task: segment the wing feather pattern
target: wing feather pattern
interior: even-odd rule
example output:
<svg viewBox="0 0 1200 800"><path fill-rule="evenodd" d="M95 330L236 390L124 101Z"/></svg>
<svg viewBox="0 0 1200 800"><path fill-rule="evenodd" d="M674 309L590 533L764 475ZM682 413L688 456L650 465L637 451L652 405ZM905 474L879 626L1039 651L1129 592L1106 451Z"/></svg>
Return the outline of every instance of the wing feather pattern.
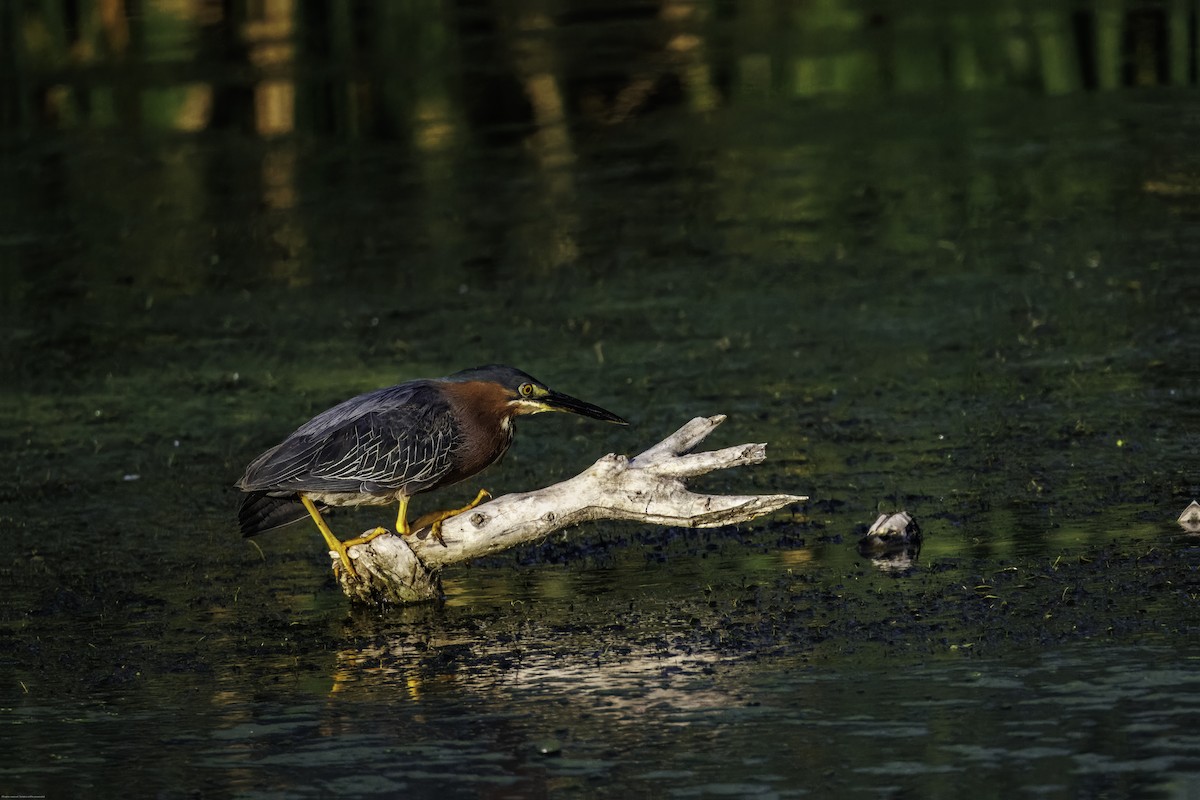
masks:
<svg viewBox="0 0 1200 800"><path fill-rule="evenodd" d="M409 495L431 486L452 469L454 451L458 445L451 408L431 381L415 381L355 397L312 418L282 443L253 461L238 485L245 490L388 493L404 488Z"/></svg>

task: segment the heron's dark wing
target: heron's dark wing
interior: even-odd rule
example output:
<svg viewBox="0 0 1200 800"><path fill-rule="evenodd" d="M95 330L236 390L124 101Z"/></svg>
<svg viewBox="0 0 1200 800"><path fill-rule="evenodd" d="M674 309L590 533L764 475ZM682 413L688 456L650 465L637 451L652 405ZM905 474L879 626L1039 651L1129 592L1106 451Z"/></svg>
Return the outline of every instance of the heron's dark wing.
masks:
<svg viewBox="0 0 1200 800"><path fill-rule="evenodd" d="M369 414L340 430L338 436L330 437L320 451L311 472L312 478L324 481L353 483L367 493L405 488L410 495L434 484L451 470L455 428L449 407L439 410L406 408Z"/></svg>
<svg viewBox="0 0 1200 800"><path fill-rule="evenodd" d="M450 407L436 387L427 381L417 381L358 396L311 419L280 445L252 463L239 485L244 489L303 490L321 492L345 492L384 493L404 488L411 494L431 486L451 470L456 428Z"/></svg>

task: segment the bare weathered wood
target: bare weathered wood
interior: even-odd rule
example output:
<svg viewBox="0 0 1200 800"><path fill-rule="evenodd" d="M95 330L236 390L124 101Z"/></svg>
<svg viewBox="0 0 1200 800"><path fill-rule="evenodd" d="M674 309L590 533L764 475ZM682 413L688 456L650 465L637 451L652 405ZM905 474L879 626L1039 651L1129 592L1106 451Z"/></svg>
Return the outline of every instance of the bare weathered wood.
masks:
<svg viewBox="0 0 1200 800"><path fill-rule="evenodd" d="M614 519L697 528L721 526L746 521L808 497L792 495L714 495L690 493L682 479L730 467L760 463L766 458L766 444L745 444L710 452L689 453L725 419L723 415L695 418L666 439L633 458L609 453L574 478L536 491L502 496L443 523L441 544L422 530L407 538L388 534L348 550L358 575L346 575L335 563L341 588L353 600L371 604L421 602L441 597L439 574L442 567L502 551L586 521Z"/></svg>

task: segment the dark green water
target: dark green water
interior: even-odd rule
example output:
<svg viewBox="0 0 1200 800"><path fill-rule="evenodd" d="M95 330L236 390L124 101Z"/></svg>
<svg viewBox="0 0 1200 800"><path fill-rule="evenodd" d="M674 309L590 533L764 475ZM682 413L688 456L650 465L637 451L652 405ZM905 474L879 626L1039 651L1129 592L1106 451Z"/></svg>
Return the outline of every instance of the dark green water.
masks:
<svg viewBox="0 0 1200 800"><path fill-rule="evenodd" d="M986 13L854 3L393 4L352 16L348 4L280 4L276 12L148 2L127 17L51 2L4 5L0 185L3 328L0 445L11 465L0 498L6 536L2 794L64 796L784 797L788 796L1189 797L1200 795L1200 655L1196 635L1200 542L1173 522L1200 489L1197 355L1200 165L1195 3L1001 5ZM233 484L248 461L313 414L364 389L489 362L507 362L632 420L627 430L559 417L523 420L513 451L477 482L498 494L548 485L610 452L638 453L696 415L730 415L705 445L769 442L767 463L698 481L706 491L805 493L810 503L736 529L700 532L600 523L446 574L446 605L381 612L350 608L333 584L317 533L305 525L249 543L237 536ZM881 510L903 507L919 519L927 539L914 563L876 564L857 555L854 541ZM417 500L418 510L470 499L474 483ZM365 512L332 518L347 535L384 520Z"/></svg>

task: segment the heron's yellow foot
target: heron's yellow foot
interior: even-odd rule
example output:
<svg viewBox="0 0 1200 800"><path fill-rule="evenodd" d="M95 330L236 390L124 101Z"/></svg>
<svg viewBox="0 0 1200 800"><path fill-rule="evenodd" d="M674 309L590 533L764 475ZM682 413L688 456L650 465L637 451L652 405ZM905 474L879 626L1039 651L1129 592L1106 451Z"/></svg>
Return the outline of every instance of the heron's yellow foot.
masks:
<svg viewBox="0 0 1200 800"><path fill-rule="evenodd" d="M381 535L391 533L388 529L381 527L377 527L371 531L358 537L346 541L342 543L345 548L368 543Z"/></svg>
<svg viewBox="0 0 1200 800"><path fill-rule="evenodd" d="M445 547L445 542L441 533L441 528L444 521L473 509L491 496L489 491L481 489L473 501L461 508L432 512L418 518L411 526L413 530L420 530L428 526L432 537Z"/></svg>

